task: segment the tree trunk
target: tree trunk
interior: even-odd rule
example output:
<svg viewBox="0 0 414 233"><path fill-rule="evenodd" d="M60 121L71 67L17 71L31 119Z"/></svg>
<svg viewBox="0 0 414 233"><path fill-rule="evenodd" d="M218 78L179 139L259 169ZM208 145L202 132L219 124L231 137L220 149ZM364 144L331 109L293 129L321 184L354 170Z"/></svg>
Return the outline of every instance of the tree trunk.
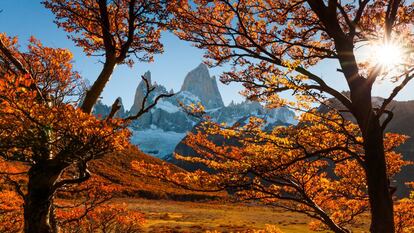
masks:
<svg viewBox="0 0 414 233"><path fill-rule="evenodd" d="M389 184L386 169L386 163L383 142L383 135L377 120L370 128L371 128L364 137L364 142L366 161L366 172L368 188L369 199L371 210L371 224L370 231L373 233L391 233L395 232L394 227L393 204L392 198L389 189Z"/></svg>
<svg viewBox="0 0 414 233"><path fill-rule="evenodd" d="M351 96L353 108L351 112L356 119L359 127L362 133L365 156L365 169L367 180L368 192L371 216L371 221L370 232L375 233L395 233L394 227L393 208L392 198L389 191L389 187L386 164L384 146L384 135L379 118L376 114L372 106L371 85L367 80L359 78L354 78L350 84ZM347 73L354 74L358 70ZM351 77L358 77L356 76L348 76Z"/></svg>
<svg viewBox="0 0 414 233"><path fill-rule="evenodd" d="M28 193L25 198L24 209L24 233L54 233L55 229L53 226L53 211L52 207L55 190L54 189L54 185L57 179L58 179L64 168L63 166L53 165L48 161L32 166L29 171Z"/></svg>
<svg viewBox="0 0 414 233"><path fill-rule="evenodd" d="M97 79L89 90L87 91L81 107L82 111L89 114L92 112L92 109L96 102L100 96L106 84L109 80L116 66L116 59L114 58L107 58L107 59L102 70Z"/></svg>

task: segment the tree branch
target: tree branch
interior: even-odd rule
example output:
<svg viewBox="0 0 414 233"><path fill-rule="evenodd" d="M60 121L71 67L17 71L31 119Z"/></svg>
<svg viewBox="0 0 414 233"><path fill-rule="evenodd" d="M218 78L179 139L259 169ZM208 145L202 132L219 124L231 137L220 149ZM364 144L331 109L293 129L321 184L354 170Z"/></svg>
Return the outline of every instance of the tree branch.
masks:
<svg viewBox="0 0 414 233"><path fill-rule="evenodd" d="M414 74L408 75L407 73L407 75L404 79L401 84L395 87L392 92L388 98L384 100L381 106L377 112L378 117L382 117L380 116L385 112L386 108L391 102L406 85L414 78Z"/></svg>
<svg viewBox="0 0 414 233"><path fill-rule="evenodd" d="M87 163L83 161L82 161L78 163L78 170L79 174L78 178L74 179L65 179L58 182L54 184L53 189L54 190L56 190L64 186L74 184L78 184L83 182L87 180L91 177L91 173L90 172L87 168Z"/></svg>
<svg viewBox="0 0 414 233"><path fill-rule="evenodd" d="M151 88L151 84L150 84L148 79L143 76L141 76L142 80L144 81L146 86L146 90L145 95L141 104L141 107L139 111L134 115L133 115L126 118L124 119L128 121L137 119L140 117L156 106L161 99L170 97L174 95L174 93L170 94L161 94L159 95L155 98L153 103L147 106L146 107L146 103L151 93L155 91L156 87L152 86Z"/></svg>
<svg viewBox="0 0 414 233"><path fill-rule="evenodd" d="M15 67L23 74L29 74L29 73L20 61L16 58L15 57L10 51L4 43L4 42L0 37L0 50Z"/></svg>
<svg viewBox="0 0 414 233"><path fill-rule="evenodd" d="M118 112L121 107L119 98L117 98L114 102L111 107L111 111L110 112L106 119L107 121L113 118L116 113Z"/></svg>
<svg viewBox="0 0 414 233"><path fill-rule="evenodd" d="M385 35L387 40L390 40L391 38L392 28L396 19L396 16L398 11L399 5L401 2L401 0L389 0L389 2L387 8L385 19Z"/></svg>

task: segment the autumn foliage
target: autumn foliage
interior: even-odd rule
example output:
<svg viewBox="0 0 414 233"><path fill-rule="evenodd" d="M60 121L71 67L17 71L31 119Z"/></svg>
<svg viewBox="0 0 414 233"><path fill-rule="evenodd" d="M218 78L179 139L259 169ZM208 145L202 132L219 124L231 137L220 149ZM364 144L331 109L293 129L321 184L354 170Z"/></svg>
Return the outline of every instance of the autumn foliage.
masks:
<svg viewBox="0 0 414 233"><path fill-rule="evenodd" d="M179 38L190 42L204 51L208 64L219 65L229 64L233 68L222 74L221 79L224 83L241 83L245 88L244 93L249 99L261 101L270 107L289 106L295 109L308 109L314 103L324 103L329 98L334 98L341 104L335 109L350 114L361 131L362 143L365 156L364 169L367 185L371 217L370 232L387 233L395 232L392 194L389 189L389 184L384 137L387 127L393 116L392 110L389 105L392 101L414 77L412 43L414 39L412 31L414 5L411 1L389 0L362 0L358 1L316 0L193 0L175 0L168 6L174 16L170 26ZM382 64L378 61L380 55L375 47L397 46L401 52L401 61L391 66ZM380 80L389 84L393 90L388 93L383 93L384 99L378 103L373 101L373 91ZM332 72L324 76L314 73L321 63ZM340 82L344 83L344 88L331 84ZM291 99L283 98L287 95L294 95ZM366 55L371 59L361 59Z"/></svg>
<svg viewBox="0 0 414 233"><path fill-rule="evenodd" d="M2 78L0 84L0 127L2 131L0 136L1 146L0 152L2 169L1 173L2 179L6 185L1 188L5 190L4 195L19 195L9 199L15 201L7 204L23 202L24 220L20 221L16 218L8 223L14 222L18 225L24 222L25 232L43 232L50 231L43 227L53 227L54 221L54 198L59 189L65 189L69 186L78 184L89 179L88 162L110 152L119 150L128 144L129 131L125 127L125 123L120 120L99 120L77 108L79 97L80 77L77 72L72 71L72 55L68 50L45 47L38 41L32 38L26 52L19 51L17 47L17 39L1 34L1 48L0 53ZM17 208L15 205L8 208Z"/></svg>
<svg viewBox="0 0 414 233"><path fill-rule="evenodd" d="M56 197L71 188L82 187L81 183L87 181L96 189L86 189L84 196L89 197L82 206L89 206L79 218L88 217L89 221L83 220L77 223L93 225L90 221L95 221L97 225L92 231L105 227L116 231L121 229L118 223L111 226L98 226L104 215L122 216L119 209L91 216L90 210L101 202L94 200L106 189L97 182L89 181L92 176L88 168L89 162L115 151L119 151L128 146L129 132L126 128L129 122L148 111L161 99L170 95L159 96L153 105L147 106L143 105L138 114L126 119L112 119L119 107L115 102L110 115L107 119L98 119L90 114L93 107L118 64L127 64L131 66L136 61L152 61L153 54L162 52L162 45L159 41L161 31L168 15L164 9L165 3L161 1L126 0L114 1L101 0L97 1L70 1L50 0L42 3L56 15L56 23L70 34L70 38L89 56L94 55L103 56L105 60L101 73L90 88L85 85L77 72L72 70L73 55L66 49L51 48L42 45L38 40L31 38L27 48L24 52L19 49L17 38L10 38L4 34L0 34L0 73L2 78L0 82L0 127L2 131L0 137L1 147L0 152L2 167L7 168L18 166L23 170L16 172L5 169L0 172L5 185L2 189L16 193L23 203L24 218L16 221L16 229L20 229L19 224L23 224L24 232L57 232L60 225L70 226L67 221L57 220L55 216L57 206L55 202ZM130 228L123 230L134 232L141 221L135 224L130 224ZM91 194L94 201L89 204ZM72 212L78 210L73 207ZM148 94L153 90L148 89Z"/></svg>
<svg viewBox="0 0 414 233"><path fill-rule="evenodd" d="M398 201L398 203L394 206L396 226L396 232L402 233L406 233L414 231L414 213L413 208L414 210L414 191L412 191L409 197ZM409 183L408 185L412 188L414 188L414 183Z"/></svg>
<svg viewBox="0 0 414 233"><path fill-rule="evenodd" d="M67 49L51 48L32 37L26 49L20 49L16 39L0 33L0 232L57 232L61 226L63 232L138 232L144 216L121 205L105 204L121 187L92 174L89 169L92 161L127 147L130 134L128 124L150 110L160 99L171 95L159 95L149 107L144 100L138 113L125 119L112 119L120 104L116 101L107 119L98 119L90 113L112 75L117 65L126 64L132 66L135 61L151 62L154 55L162 52L161 32L169 28L181 39L191 42L197 47L205 50L205 57L210 65L230 64L233 68L221 76L223 83L240 82L245 88L243 94L250 100L259 101L271 108L286 106L300 113L298 125L277 127L265 132L263 120L254 118L244 125L229 126L211 122L207 117L198 132L188 134L186 142L200 156L196 157L175 156L181 160L202 164L214 172L198 170L194 172L172 171L169 166L136 161L131 163L137 171L151 177L159 178L190 190L215 192L226 190L238 200L255 201L308 215L316 220L309 225L316 230L329 230L340 233L351 232L367 215L371 217L370 231L374 233L413 232L414 197L393 201L394 188L392 179L407 163L394 149L406 140L405 136L386 132L393 115L389 105L414 77L412 49L414 4L410 1L392 0L383 1L375 0L344 1L328 0L170 0L46 0L42 3L56 16L55 21L86 54L103 58L101 71L91 87L85 86L78 72L72 69L73 56ZM373 60L363 61L357 59L359 46L401 44L404 63L387 68ZM335 69L346 85L346 93L332 86L330 80L312 72L312 68L328 59L335 59L338 65ZM372 91L377 81L388 81L394 88L380 103L373 103ZM205 113L203 106L194 105L189 113L201 118ZM147 89L145 100L154 89L144 77ZM224 144L212 143L211 136L223 138ZM337 99L339 106L328 105L328 98ZM281 92L293 95L293 99L282 98ZM344 113L350 114L350 119L344 119ZM321 104L322 108L314 109L315 104Z"/></svg>
<svg viewBox="0 0 414 233"><path fill-rule="evenodd" d="M66 232L70 233L81 232L100 232L104 231L115 232L141 232L145 217L143 214L135 210L129 210L126 204L112 203L110 201L114 195L122 191L123 187L112 183L95 175L93 178L79 185L73 185L61 190L57 193L58 198L54 204L54 209L55 219L59 232ZM23 215L23 201L13 189L7 190L7 186L3 185L3 189L0 198L0 206L2 214L0 218L1 232L7 233L22 232L24 220Z"/></svg>
<svg viewBox="0 0 414 233"><path fill-rule="evenodd" d="M104 63L101 72L94 83L86 93L81 109L85 112L90 113L93 106L96 102L110 78L116 66L120 64L127 64L131 67L136 60L143 62L148 62L153 60L153 55L163 51L163 47L159 40L163 28L168 17L165 7L166 1L160 0L117 0L113 1L101 0L47 0L42 3L55 14L57 25L69 33L69 37L75 42L77 46L81 47L88 56L100 56L104 57Z"/></svg>
<svg viewBox="0 0 414 233"><path fill-rule="evenodd" d="M79 219L79 216L74 216L79 220L66 223L62 225L63 229L62 232L72 233L75 232L91 232L89 233L98 232L120 232L131 233L142 232L142 225L144 221L144 217L142 213L127 210L126 205L114 204L110 205L103 205L96 208L92 212L88 213L85 217ZM61 217L58 212L58 218L62 217L67 218L63 213ZM76 212L78 210L71 210L71 213Z"/></svg>
<svg viewBox="0 0 414 233"><path fill-rule="evenodd" d="M314 219L309 226L314 230L331 230L335 232L350 232L355 227L364 223L370 208L367 191L367 184L363 166L365 158L362 146L362 140L358 127L338 114L329 113L320 115L316 110L301 115L298 126L284 126L276 127L270 132L263 130L264 120L253 118L244 126L227 126L209 121L204 122L197 133L189 133L185 143L197 152L198 157L188 157L177 154L176 158L187 162L203 164L213 172L198 170L194 172L173 173L161 165L153 165L137 161L132 165L140 172L169 181L187 189L210 191L226 190L231 192L238 201L258 201L266 205L275 206L291 211L302 213ZM390 179L400 171L401 167L410 164L402 159L401 155L393 150L408 138L402 135L387 133L384 146L386 152L388 176ZM410 214L413 210L412 199L400 201L396 206L396 222L402 226L396 232L407 232L413 227ZM226 138L225 144L219 145L211 140L212 136ZM396 188L390 185L390 189Z"/></svg>

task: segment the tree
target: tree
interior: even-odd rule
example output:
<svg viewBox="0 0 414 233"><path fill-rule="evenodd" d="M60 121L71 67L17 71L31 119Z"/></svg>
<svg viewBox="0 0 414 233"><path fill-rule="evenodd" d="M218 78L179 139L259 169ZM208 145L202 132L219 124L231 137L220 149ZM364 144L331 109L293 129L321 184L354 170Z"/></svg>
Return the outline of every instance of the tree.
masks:
<svg viewBox="0 0 414 233"><path fill-rule="evenodd" d="M116 194L123 191L124 187L112 183L99 176L92 175L88 181L78 184L69 185L62 189L57 190L58 199L54 200L53 210L56 216L54 220L58 228L59 232L83 233L90 232L104 232L108 231L113 232L141 232L141 228L145 219L143 214L133 210L129 210L125 204L113 203L107 203ZM9 182L5 181L1 181L0 208L0 232L5 233L22 232L24 220L23 215L23 200L15 191L10 181L14 181L19 182L22 186L27 180L23 182L17 178L16 172L19 166L3 161L0 165L5 165L9 168L2 168L3 171L7 171L7 175L14 174L12 177L6 177L4 172L2 178L9 179ZM18 176L24 178L23 173ZM64 175L69 176L69 174Z"/></svg>
<svg viewBox="0 0 414 233"><path fill-rule="evenodd" d="M159 53L163 51L163 47L159 40L162 27L167 16L165 6L165 1L161 0L74 0L47 0L42 3L56 15L56 24L72 35L68 36L79 46L83 48L84 52L89 56L95 55L104 57L103 67L98 77L91 87L86 93L81 108L85 113L91 113L92 109L110 78L117 64L127 64L133 66L134 60L130 57L134 55L137 60L147 62L153 60L153 54Z"/></svg>
<svg viewBox="0 0 414 233"><path fill-rule="evenodd" d="M175 0L170 9L174 15L173 26L176 34L182 39L192 42L198 47L206 50L206 57L213 66L231 62L234 66L233 70L222 75L221 80L225 82L241 82L246 88L245 94L251 99L263 101L273 106L289 104L277 94L281 92L293 93L303 104L311 101L323 101L323 97L334 97L344 106L344 110L349 111L355 119L362 133L365 158L360 165L366 174L371 215L371 232L382 233L391 233L395 231L394 227L393 206L387 173L384 145L384 131L392 116L392 112L387 109L388 105L413 77L412 56L406 54L411 52L407 47L412 43L413 3L397 0L382 1L370 0L349 1L323 0L299 0L295 1L273 0L199 0L195 1ZM397 64L390 68L380 63L358 61L356 57L357 49L360 45L400 47L404 52L403 64ZM339 64L338 74L346 83L351 95L347 96L328 84L325 79L311 72L311 67L326 59L335 59ZM393 80L395 87L391 94L377 106L372 103L372 89L375 82L383 79ZM373 50L374 56L378 56L377 51Z"/></svg>
<svg viewBox="0 0 414 233"><path fill-rule="evenodd" d="M60 191L59 195L69 197L59 201L56 206L56 221L61 228L61 232L80 232L84 233L89 232L123 232L127 233L142 232L141 227L145 220L144 215L138 211L130 210L125 203L109 202L116 193L122 192L125 188L120 185L111 183L110 181L98 176L94 176L86 182L76 186Z"/></svg>
<svg viewBox="0 0 414 233"><path fill-rule="evenodd" d="M77 221L74 221L66 223L62 232L72 233L75 232L83 232L87 233L102 232L116 232L135 233L142 232L142 225L144 222L144 217L141 213L130 210L128 210L126 204L122 205L118 204L113 204L111 205L103 205L96 208L85 216ZM70 211L75 213L76 211Z"/></svg>
<svg viewBox="0 0 414 233"><path fill-rule="evenodd" d="M131 121L137 119L156 105L158 101L174 94L162 94L154 97L150 103L146 101L155 89L148 80L142 77L146 85L146 91L141 108L135 115L131 115L124 119L113 118L120 106L117 101L113 104L110 114L104 119L98 119L78 107L82 94L82 80L78 73L72 70L72 55L67 49L57 49L43 46L38 40L31 38L26 52L19 51L17 44L17 38L10 38L4 34L0 34L0 108L0 128L2 132L0 136L0 182L7 185L0 188L9 191L13 191L24 201L24 232L56 232L59 224L64 225L55 218L55 206L54 199L58 192L66 191L75 188L92 177L88 169L89 162L102 157L109 153L121 150L129 145L129 140L130 133L127 127ZM83 203L85 211L83 217L89 216L89 212L96 206L108 200L107 198L97 198L103 200ZM4 205L5 216L16 216L16 210L20 207ZM91 187L73 193L95 190L93 196L98 197L97 192L102 192L104 188L98 189ZM88 182L89 186L101 187L98 182ZM17 225L21 222L16 220L7 223ZM13 207L15 211L6 211ZM130 228L134 231L138 228Z"/></svg>
<svg viewBox="0 0 414 233"><path fill-rule="evenodd" d="M17 48L17 39L0 34L0 71L1 75L0 86L0 127L2 132L0 136L0 157L7 162L16 162L22 164L27 168L17 172L4 171L5 179L9 182L24 201L24 232L54 232L54 198L58 189L87 180L90 176L88 169L88 162L113 151L119 150L128 144L129 132L125 127L124 121L111 119L102 121L76 108L76 102L77 89L80 78L77 72L72 71L72 55L68 50L45 47L38 41L32 38L26 52L20 52ZM27 184L22 187L22 183L10 178L14 175L27 175ZM65 175L69 170L71 175Z"/></svg>
<svg viewBox="0 0 414 233"><path fill-rule="evenodd" d="M175 156L179 159L188 162L201 164L210 169L211 173L203 171L172 173L165 166L147 164L143 162L134 162L133 166L139 172L171 182L187 189L201 191L214 191L227 190L233 193L235 198L240 201L257 201L266 205L279 207L291 211L302 213L314 219L310 226L315 230L329 230L339 233L351 232L353 228L364 223L369 206L366 175L360 164L365 158L360 130L357 125L345 120L341 115L329 113L321 116L316 110L302 115L298 126L279 126L269 132L263 131L264 123L261 119L252 118L249 123L241 127L228 127L206 120L197 133L190 133L184 142L197 152L198 157ZM393 150L406 140L405 136L388 133L385 137L385 149L388 172L388 177L392 177L400 171L401 167L410 164L403 160L401 155ZM397 232L402 232L413 226L408 220L413 210L411 205L401 205L399 213L398 223L402 225ZM216 145L211 138L228 138L222 145Z"/></svg>
<svg viewBox="0 0 414 233"><path fill-rule="evenodd" d="M63 0L47 0L42 3L56 15L56 23L73 35L69 37L89 55L104 56L105 60L102 70L97 79L80 101L72 98L83 95L83 90L79 90L80 75L72 70L72 55L68 50L48 48L33 39L25 53L19 51L16 44L18 39L1 35L0 51L2 111L0 118L1 127L4 131L0 137L1 147L1 156L8 161L18 161L26 164L29 170L21 172L29 177L26 189L21 189L23 185L10 177L20 174L7 173L3 174L24 200L24 232L56 232L53 200L58 190L69 185L76 185L89 179L88 162L112 151L122 149L127 143L129 134L126 127L130 121L136 119L156 105L159 100L173 94L165 94L155 97L152 104L143 103L139 112L125 119L112 119L119 107L117 101L113 104L110 115L105 119L99 120L89 114L117 65L124 64L133 65L132 55L139 61L152 61L153 54L162 52L162 45L159 41L161 29L167 16L164 1L120 0L113 1L101 0L96 1L88 0L71 1ZM145 78L147 85L146 100L153 89ZM68 179L66 173L70 174Z"/></svg>
<svg viewBox="0 0 414 233"><path fill-rule="evenodd" d="M414 210L413 212L414 206L414 191L410 192L410 197L402 199L396 204L394 208L395 212L396 228L396 232L399 233L405 233L412 232L414 229ZM414 183L410 182L412 183L407 184L412 188L414 187Z"/></svg>

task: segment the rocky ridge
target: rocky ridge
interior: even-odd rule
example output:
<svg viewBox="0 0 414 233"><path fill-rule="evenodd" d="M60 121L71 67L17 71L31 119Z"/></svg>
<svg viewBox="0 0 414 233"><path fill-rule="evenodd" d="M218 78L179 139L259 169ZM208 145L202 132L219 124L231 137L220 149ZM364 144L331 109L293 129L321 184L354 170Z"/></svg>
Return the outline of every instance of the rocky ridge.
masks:
<svg viewBox="0 0 414 233"><path fill-rule="evenodd" d="M160 158L164 158L168 157L172 154L176 147L186 135L186 133L192 130L199 120L186 114L180 107L180 102L185 105L201 103L205 108L208 115L216 122L225 122L230 125L237 122L240 123L247 122L249 118L253 116L266 119L266 127L283 124L295 124L295 114L287 108L271 109L266 109L260 104L256 102L245 101L241 103L232 103L227 106L224 105L218 87L216 79L210 76L207 66L201 63L199 66L188 73L185 78L180 91L172 97L159 101L157 106L137 120L132 123L131 128L133 135L131 141L136 145L144 152ZM117 114L118 117L134 114L140 109L146 90L144 81L141 81L137 87L133 105L129 111L121 107ZM151 82L151 73L148 71L143 75L151 84L155 89L148 98L148 105L152 102L157 95L164 93L171 93L172 90L168 91L164 86L157 84ZM110 108L99 101L95 106L93 113L104 117L109 114Z"/></svg>

